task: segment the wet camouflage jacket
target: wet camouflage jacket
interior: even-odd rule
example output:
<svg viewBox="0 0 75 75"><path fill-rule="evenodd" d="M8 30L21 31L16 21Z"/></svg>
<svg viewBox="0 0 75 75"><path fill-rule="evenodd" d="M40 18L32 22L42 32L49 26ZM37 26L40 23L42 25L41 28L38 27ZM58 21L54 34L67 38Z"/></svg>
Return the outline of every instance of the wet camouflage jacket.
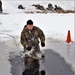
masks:
<svg viewBox="0 0 75 75"><path fill-rule="evenodd" d="M21 33L21 43L25 49L26 48L29 46L39 45L39 38L41 42L45 42L45 36L42 30L39 28L35 26L33 27L32 31L29 31L27 27L25 26L27 25L25 25Z"/></svg>

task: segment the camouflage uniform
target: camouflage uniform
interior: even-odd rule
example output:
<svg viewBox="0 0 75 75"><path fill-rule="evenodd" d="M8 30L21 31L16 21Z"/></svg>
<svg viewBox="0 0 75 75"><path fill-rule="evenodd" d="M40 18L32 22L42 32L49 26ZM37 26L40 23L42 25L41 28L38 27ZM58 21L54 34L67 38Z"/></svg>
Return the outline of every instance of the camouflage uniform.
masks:
<svg viewBox="0 0 75 75"><path fill-rule="evenodd" d="M25 51L28 46L29 46L33 47L35 51L40 51L39 42L39 38L40 40L40 41L45 43L45 36L42 30L39 28L35 26L34 25L32 31L29 31L27 27L26 28L26 24L25 27L24 27L22 32L21 33L21 43L23 46Z"/></svg>

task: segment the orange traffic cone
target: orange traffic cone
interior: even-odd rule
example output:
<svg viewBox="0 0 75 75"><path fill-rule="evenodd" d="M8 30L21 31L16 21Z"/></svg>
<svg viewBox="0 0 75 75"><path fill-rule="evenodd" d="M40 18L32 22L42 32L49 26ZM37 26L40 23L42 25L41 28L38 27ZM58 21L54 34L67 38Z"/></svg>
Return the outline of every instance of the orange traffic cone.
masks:
<svg viewBox="0 0 75 75"><path fill-rule="evenodd" d="M70 30L68 30L68 32L66 42L68 43L72 42L71 37Z"/></svg>

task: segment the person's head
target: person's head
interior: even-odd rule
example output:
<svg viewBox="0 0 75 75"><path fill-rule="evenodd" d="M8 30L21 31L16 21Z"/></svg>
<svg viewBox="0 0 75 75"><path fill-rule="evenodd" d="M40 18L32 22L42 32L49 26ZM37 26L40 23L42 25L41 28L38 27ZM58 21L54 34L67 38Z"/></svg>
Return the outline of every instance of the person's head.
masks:
<svg viewBox="0 0 75 75"><path fill-rule="evenodd" d="M55 5L55 8L57 8L57 5Z"/></svg>
<svg viewBox="0 0 75 75"><path fill-rule="evenodd" d="M28 20L27 23L27 28L30 30L34 29L33 28L33 21L32 20Z"/></svg>

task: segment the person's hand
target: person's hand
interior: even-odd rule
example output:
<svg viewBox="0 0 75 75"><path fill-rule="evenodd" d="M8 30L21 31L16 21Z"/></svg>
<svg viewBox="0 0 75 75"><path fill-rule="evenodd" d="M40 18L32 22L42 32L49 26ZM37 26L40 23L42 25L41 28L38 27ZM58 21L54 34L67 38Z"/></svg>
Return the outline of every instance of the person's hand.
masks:
<svg viewBox="0 0 75 75"><path fill-rule="evenodd" d="M45 47L45 43L43 42L41 42L41 46L44 47Z"/></svg>
<svg viewBox="0 0 75 75"><path fill-rule="evenodd" d="M29 51L33 48L30 46L28 46L27 49Z"/></svg>

